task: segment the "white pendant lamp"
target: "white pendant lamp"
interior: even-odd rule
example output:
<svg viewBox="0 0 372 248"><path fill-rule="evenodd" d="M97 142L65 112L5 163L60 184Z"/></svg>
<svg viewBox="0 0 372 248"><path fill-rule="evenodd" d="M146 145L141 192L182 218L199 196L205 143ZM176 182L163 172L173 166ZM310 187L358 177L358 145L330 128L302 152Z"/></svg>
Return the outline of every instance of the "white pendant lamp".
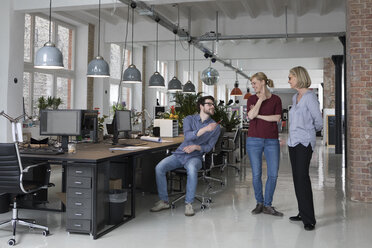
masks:
<svg viewBox="0 0 372 248"><path fill-rule="evenodd" d="M101 0L99 0L99 15L98 34L98 56L94 59L88 64L87 77L109 77L110 75L109 66L108 64L100 54L100 20L101 4Z"/></svg>
<svg viewBox="0 0 372 248"><path fill-rule="evenodd" d="M63 61L63 56L61 52L55 45L51 40L51 9L52 1L50 0L49 17L49 42L45 43L43 47L38 50L35 56L35 60L34 65L35 68L48 69L62 69L64 68Z"/></svg>

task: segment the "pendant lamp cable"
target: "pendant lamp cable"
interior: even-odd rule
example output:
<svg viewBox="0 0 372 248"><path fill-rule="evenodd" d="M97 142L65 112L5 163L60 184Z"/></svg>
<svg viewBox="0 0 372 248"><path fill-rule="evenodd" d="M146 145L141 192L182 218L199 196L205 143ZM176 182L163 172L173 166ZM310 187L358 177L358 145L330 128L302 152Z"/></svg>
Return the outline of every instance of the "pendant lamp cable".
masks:
<svg viewBox="0 0 372 248"><path fill-rule="evenodd" d="M123 59L121 65L121 79L119 83L119 87L118 98L116 105L116 109L117 108L121 97L121 85L123 80L124 68L126 57L127 42L128 32L129 23L130 13L130 9L129 11L130 5L128 5L127 18L126 24L126 28L124 42Z"/></svg>
<svg viewBox="0 0 372 248"><path fill-rule="evenodd" d="M195 69L195 46L193 46L193 74L192 72L193 76L193 80L195 78L194 73L195 71L194 67Z"/></svg>
<svg viewBox="0 0 372 248"><path fill-rule="evenodd" d="M52 4L52 0L50 0L49 16L49 42L51 42L51 12Z"/></svg>
<svg viewBox="0 0 372 248"><path fill-rule="evenodd" d="M100 12L101 8L101 0L99 0L99 17L98 32L98 56L100 56L100 18L101 10Z"/></svg>
<svg viewBox="0 0 372 248"><path fill-rule="evenodd" d="M188 50L189 54L188 53L189 57L188 55L188 60L189 64L188 62L189 69L188 76L188 81L190 81L191 68L190 63L190 59L191 61L190 56L190 52L191 46L190 48L190 43L188 44L188 48L189 52Z"/></svg>
<svg viewBox="0 0 372 248"><path fill-rule="evenodd" d="M157 21L156 30L156 70L154 71L158 72L158 29L159 21Z"/></svg>
<svg viewBox="0 0 372 248"><path fill-rule="evenodd" d="M134 9L132 6L132 52L131 56L132 54L131 59L132 57L131 61L132 59L131 63L133 64L133 55L134 47L133 43L134 35Z"/></svg>

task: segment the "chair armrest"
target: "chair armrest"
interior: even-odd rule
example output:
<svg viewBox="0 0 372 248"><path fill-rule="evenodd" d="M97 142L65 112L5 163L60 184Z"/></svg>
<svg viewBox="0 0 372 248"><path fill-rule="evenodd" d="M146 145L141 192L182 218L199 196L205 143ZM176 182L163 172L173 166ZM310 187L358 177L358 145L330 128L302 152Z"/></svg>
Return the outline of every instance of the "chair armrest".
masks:
<svg viewBox="0 0 372 248"><path fill-rule="evenodd" d="M43 162L41 163L33 164L26 167L21 171L24 173L30 172L29 171L29 170L42 165L48 165L48 162Z"/></svg>

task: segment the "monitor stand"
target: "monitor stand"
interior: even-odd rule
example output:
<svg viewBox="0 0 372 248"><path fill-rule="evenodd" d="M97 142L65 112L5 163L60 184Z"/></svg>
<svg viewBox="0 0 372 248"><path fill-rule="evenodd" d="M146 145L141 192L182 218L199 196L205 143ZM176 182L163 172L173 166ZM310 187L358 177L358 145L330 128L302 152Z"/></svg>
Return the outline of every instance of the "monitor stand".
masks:
<svg viewBox="0 0 372 248"><path fill-rule="evenodd" d="M62 135L62 145L61 147L64 152L68 152L68 144L69 136L65 135Z"/></svg>
<svg viewBox="0 0 372 248"><path fill-rule="evenodd" d="M118 140L119 132L116 130L114 130L113 136L113 140L112 145L116 145L118 144ZM129 131L124 131L124 138L127 139L129 138Z"/></svg>

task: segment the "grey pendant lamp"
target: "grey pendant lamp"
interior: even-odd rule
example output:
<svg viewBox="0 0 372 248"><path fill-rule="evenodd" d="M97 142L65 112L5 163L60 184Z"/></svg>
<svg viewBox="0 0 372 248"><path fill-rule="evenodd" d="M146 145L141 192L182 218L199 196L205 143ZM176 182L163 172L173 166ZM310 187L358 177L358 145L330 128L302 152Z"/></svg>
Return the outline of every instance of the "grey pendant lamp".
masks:
<svg viewBox="0 0 372 248"><path fill-rule="evenodd" d="M88 63L87 77L109 77L110 75L109 66L108 64L100 54L100 22L101 4L101 0L99 0L99 15L98 34L98 54L95 59L91 60L89 64Z"/></svg>
<svg viewBox="0 0 372 248"><path fill-rule="evenodd" d="M158 27L160 19L159 17L156 17L155 22L156 20L156 56L155 60L156 68L155 73L150 77L149 84L149 88L165 88L164 78L163 77L158 71Z"/></svg>
<svg viewBox="0 0 372 248"><path fill-rule="evenodd" d="M34 66L35 68L48 69L62 69L64 68L63 61L63 56L61 52L55 45L51 40L51 10L52 0L50 0L49 15L49 42L45 43L43 47L38 50L35 56Z"/></svg>
<svg viewBox="0 0 372 248"><path fill-rule="evenodd" d="M132 1L130 5L132 9L132 54L131 55L132 59L132 64L124 71L123 76L122 78L124 83L142 83L141 74L140 72L133 63L134 45L133 47L134 31L134 10L137 6L137 4L136 3Z"/></svg>
<svg viewBox="0 0 372 248"><path fill-rule="evenodd" d="M178 79L176 76L176 65L177 67L176 58L176 39L178 30L179 22L179 5L178 7L178 20L177 29L176 29L173 31L175 35L174 38L174 76L170 81L168 84L168 91L173 93L174 92L180 92L183 90L182 85L182 84Z"/></svg>
<svg viewBox="0 0 372 248"><path fill-rule="evenodd" d="M189 50L189 65L188 80L184 86L183 87L183 93L195 93L195 85L191 82L190 77L191 72L190 69L190 42L188 46ZM194 68L194 49L193 51L193 70Z"/></svg>

